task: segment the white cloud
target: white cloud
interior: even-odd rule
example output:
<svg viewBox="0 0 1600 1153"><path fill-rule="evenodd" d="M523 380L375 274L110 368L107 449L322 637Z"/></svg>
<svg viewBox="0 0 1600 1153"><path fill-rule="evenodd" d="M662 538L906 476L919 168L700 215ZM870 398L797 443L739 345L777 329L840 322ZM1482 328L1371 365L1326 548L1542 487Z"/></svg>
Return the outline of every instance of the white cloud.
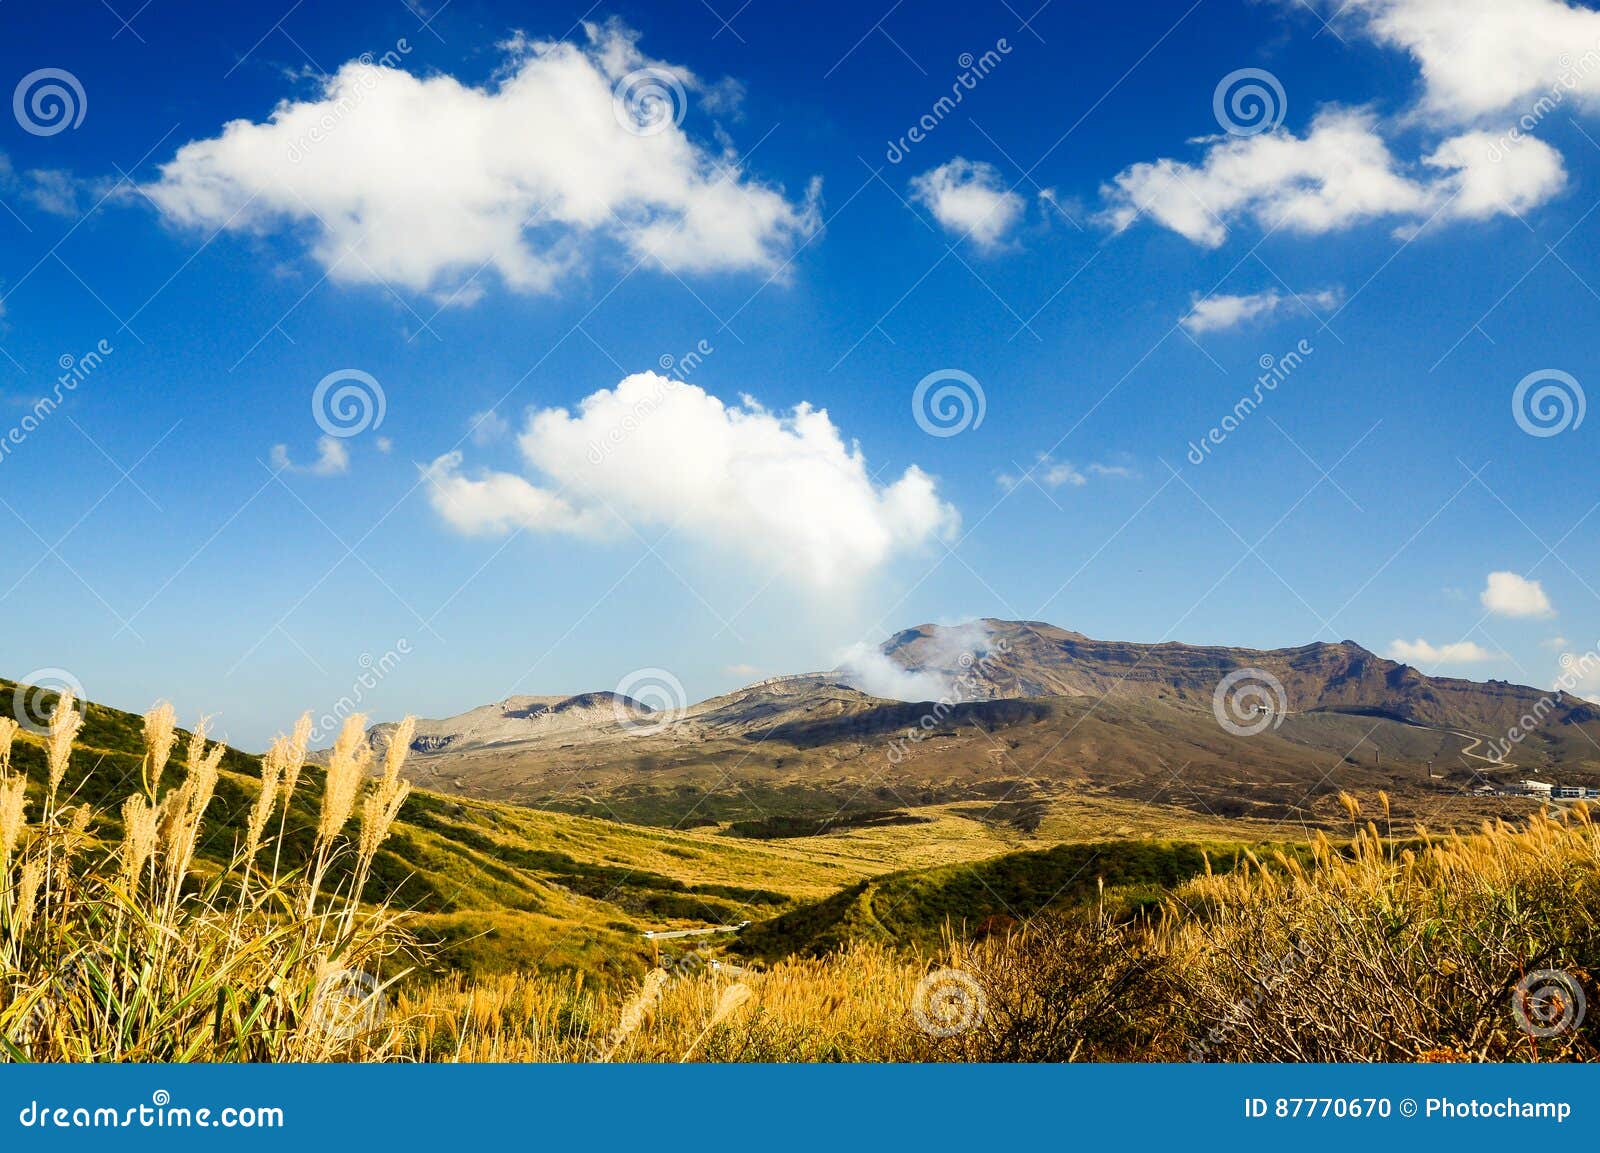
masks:
<svg viewBox="0 0 1600 1153"><path fill-rule="evenodd" d="M1387 655L1391 659L1414 665L1430 665L1480 662L1494 659L1496 655L1472 641L1463 641L1436 646L1421 638L1414 641L1394 640L1389 647Z"/></svg>
<svg viewBox="0 0 1600 1153"><path fill-rule="evenodd" d="M293 463L286 445L282 444L273 445L271 457L274 467L278 470L320 476L341 475L349 471L349 458L348 449L344 441L330 436L324 436L318 439L318 459L308 466L298 466Z"/></svg>
<svg viewBox="0 0 1600 1153"><path fill-rule="evenodd" d="M1048 454L1041 454L1029 475L1043 486L1054 489L1066 486L1077 488L1087 485L1091 478L1132 478L1138 475L1135 469L1127 466L1106 464L1095 462L1081 468L1069 462L1056 460ZM1004 473L997 475L997 483L1008 492L1025 483L1027 477Z"/></svg>
<svg viewBox="0 0 1600 1153"><path fill-rule="evenodd" d="M1319 235L1360 221L1401 212L1415 215L1427 202L1422 189L1396 172L1393 157L1375 129L1374 117L1366 111L1333 108L1320 112L1303 139L1283 129L1246 137L1209 138L1204 156L1197 166L1166 158L1134 165L1119 173L1104 191L1109 203L1108 221L1120 231L1144 214L1193 241L1214 248L1227 236L1226 221L1248 216L1268 228L1280 225L1290 231Z"/></svg>
<svg viewBox="0 0 1600 1153"><path fill-rule="evenodd" d="M1571 643L1567 637L1563 635L1557 635L1540 642L1541 647L1558 650L1564 650L1568 648Z"/></svg>
<svg viewBox="0 0 1600 1153"><path fill-rule="evenodd" d="M1421 161L1427 171L1415 179L1402 172L1369 111L1331 106L1317 114L1304 138L1281 129L1256 135L1206 138L1203 158L1196 165L1166 158L1129 166L1101 190L1108 206L1102 218L1120 232L1143 215L1205 247L1218 247L1226 239L1230 224L1247 219L1262 228L1319 236L1383 218L1403 220L1413 230L1426 220L1482 219L1498 214L1524 211L1548 199L1566 183L1560 155L1543 142L1527 137L1496 149L1493 137L1472 132L1446 140Z"/></svg>
<svg viewBox="0 0 1600 1153"><path fill-rule="evenodd" d="M1539 581L1530 580L1510 571L1490 572L1480 599L1485 609L1494 614L1510 617L1548 617L1554 615L1553 607Z"/></svg>
<svg viewBox="0 0 1600 1153"><path fill-rule="evenodd" d="M1600 12L1555 0L1353 0L1341 5L1378 42L1408 51L1421 68L1424 86L1423 111L1454 121L1468 121L1507 111L1535 113L1540 97L1591 102L1600 94Z"/></svg>
<svg viewBox="0 0 1600 1153"><path fill-rule="evenodd" d="M1477 131L1449 138L1422 161L1426 166L1448 172L1434 186L1435 195L1443 198L1441 216L1450 219L1484 219L1500 214L1525 212L1547 201L1566 186L1566 174L1561 155L1549 145L1531 136L1501 139L1487 132Z"/></svg>
<svg viewBox="0 0 1600 1153"><path fill-rule="evenodd" d="M969 666L974 659L988 652L992 634L983 622L973 621L960 626L943 628L919 654L927 667L911 670L885 654L879 646L859 643L846 650L838 664L838 670L849 684L870 695L885 699L916 702L927 701L959 702L965 698L958 674L952 671L963 667L962 657Z"/></svg>
<svg viewBox="0 0 1600 1153"><path fill-rule="evenodd" d="M1000 247L1010 231L1021 219L1027 206L1023 197L1007 188L999 173L992 165L958 157L912 179L910 183L912 199L926 207L946 230L968 238L981 249L991 251Z"/></svg>
<svg viewBox="0 0 1600 1153"><path fill-rule="evenodd" d="M146 193L179 225L258 232L289 226L310 233L313 255L336 281L385 282L446 297L461 291L478 269L491 266L507 286L520 291L547 291L597 253L610 250L681 272L779 269L797 241L816 227L816 182L804 204L744 174L732 149L714 154L669 120L650 135L630 131L613 95L619 81L641 67L657 68L688 95L705 89L692 72L643 57L632 33L616 24L586 27L587 43L513 41L495 83L475 88L442 73L422 78L395 67L352 60L338 69L315 99L281 102L264 122L232 121L216 137L184 144Z"/></svg>
<svg viewBox="0 0 1600 1153"><path fill-rule="evenodd" d="M1243 295L1215 294L1202 298L1197 295L1193 298L1190 311L1179 322L1185 330L1194 335L1233 328L1254 320L1268 317L1286 308L1332 309L1337 307L1342 297L1340 292L1330 289L1290 295L1275 288L1256 293Z"/></svg>
<svg viewBox="0 0 1600 1153"><path fill-rule="evenodd" d="M959 514L938 496L934 480L913 465L887 486L874 481L859 446L847 443L826 412L802 403L787 415L769 412L747 396L739 406L726 405L700 388L647 371L586 397L574 412L558 408L533 411L517 443L536 480L500 471L469 477L458 452L442 456L425 469L434 507L452 526L466 533L504 532L522 528L602 539L630 537L629 527L674 526L675 536L755 563L762 574L778 570L802 586L819 591L849 589L893 559L955 529Z"/></svg>

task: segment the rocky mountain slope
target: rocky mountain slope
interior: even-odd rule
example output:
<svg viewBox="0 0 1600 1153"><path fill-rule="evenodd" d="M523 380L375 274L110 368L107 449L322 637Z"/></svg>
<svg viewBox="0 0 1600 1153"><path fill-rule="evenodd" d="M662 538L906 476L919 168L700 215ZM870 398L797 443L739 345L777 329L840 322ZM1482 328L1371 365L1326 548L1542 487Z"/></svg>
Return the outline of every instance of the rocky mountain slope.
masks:
<svg viewBox="0 0 1600 1153"><path fill-rule="evenodd" d="M1351 640L1272 650L1166 643L1153 645L1097 640L1041 622L1016 622L988 619L956 631L928 624L896 634L882 647L887 656L910 671L937 675L964 689L964 700L1052 696L1107 696L1187 702L1209 706L1219 681L1236 670L1259 668L1282 684L1289 713L1327 711L1388 717L1423 725L1459 729L1486 736L1502 733L1546 699L1546 725L1592 724L1600 715L1600 708L1577 697L1499 681L1482 682L1426 676L1413 667L1382 658ZM977 633L982 639L952 656L952 632Z"/></svg>
<svg viewBox="0 0 1600 1153"><path fill-rule="evenodd" d="M517 697L417 727L413 764L423 784L441 790L648 823L672 825L981 800L1013 805L1087 791L1272 820L1299 819L1319 795L1341 787L1383 787L1418 799L1537 772L1580 783L1600 783L1600 720L1589 702L1524 686L1429 677L1347 641L1274 650L1100 641L1043 623L986 620L952 629L926 625L895 634L872 659L875 664L768 680L667 713L604 691L572 697ZM1220 724L1212 700L1220 682L1244 669L1265 685L1270 711L1246 734ZM1502 759L1484 753L1526 714L1544 719ZM885 684L918 700L885 700ZM383 744L388 728L378 725L371 739Z"/></svg>

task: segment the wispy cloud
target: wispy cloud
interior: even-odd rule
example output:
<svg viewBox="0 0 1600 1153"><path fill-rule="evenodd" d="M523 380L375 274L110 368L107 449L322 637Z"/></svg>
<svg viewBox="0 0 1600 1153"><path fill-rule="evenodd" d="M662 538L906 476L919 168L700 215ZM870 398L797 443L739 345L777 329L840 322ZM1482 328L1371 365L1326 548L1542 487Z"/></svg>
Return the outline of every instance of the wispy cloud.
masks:
<svg viewBox="0 0 1600 1153"><path fill-rule="evenodd" d="M1030 479L1046 488L1057 489L1065 487L1078 488L1084 487L1096 478L1130 479L1139 476L1137 470L1128 465L1094 462L1080 467L1068 461L1059 461L1047 454L1041 454L1032 469L1022 474L1001 472L996 479L1001 488L1009 492Z"/></svg>
<svg viewBox="0 0 1600 1153"><path fill-rule="evenodd" d="M1296 294L1287 293L1274 288L1253 294L1233 295L1216 293L1203 298L1197 295L1192 300L1190 310L1179 322L1185 330L1194 335L1231 329L1253 321L1264 320L1284 310L1299 311L1338 308L1343 293L1336 289L1325 289Z"/></svg>
<svg viewBox="0 0 1600 1153"><path fill-rule="evenodd" d="M283 444L274 445L271 451L271 459L275 468L281 471L325 477L346 474L349 470L350 462L348 448L344 441L330 436L323 436L318 441L318 458L307 466L297 466L292 460L287 446Z"/></svg>
<svg viewBox="0 0 1600 1153"><path fill-rule="evenodd" d="M1411 641L1397 639L1390 643L1387 655L1391 659L1415 665L1431 665L1473 663L1493 660L1498 655L1471 641L1464 641L1435 645L1421 638Z"/></svg>

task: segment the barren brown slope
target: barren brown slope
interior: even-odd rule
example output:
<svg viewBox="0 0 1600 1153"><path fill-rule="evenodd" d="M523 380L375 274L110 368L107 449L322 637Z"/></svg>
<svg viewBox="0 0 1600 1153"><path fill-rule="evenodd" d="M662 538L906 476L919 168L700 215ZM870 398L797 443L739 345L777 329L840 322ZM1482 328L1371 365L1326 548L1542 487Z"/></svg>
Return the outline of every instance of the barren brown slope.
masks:
<svg viewBox="0 0 1600 1153"><path fill-rule="evenodd" d="M1476 682L1458 678L1428 677L1413 667L1380 657L1351 640L1270 650L1177 643L1146 644L1098 640L1045 623L988 619L980 622L988 641L970 654L971 664L953 658L952 630L928 624L899 633L883 645L885 654L912 671L932 671L971 684L971 695L990 699L1058 695L1118 696L1184 701L1208 706L1221 678L1239 669L1256 668L1270 673L1284 686L1289 712L1336 711L1386 716L1428 726L1461 729L1485 736L1502 734L1546 697L1552 709L1546 719L1550 727L1596 724L1600 710L1578 697L1500 681Z"/></svg>

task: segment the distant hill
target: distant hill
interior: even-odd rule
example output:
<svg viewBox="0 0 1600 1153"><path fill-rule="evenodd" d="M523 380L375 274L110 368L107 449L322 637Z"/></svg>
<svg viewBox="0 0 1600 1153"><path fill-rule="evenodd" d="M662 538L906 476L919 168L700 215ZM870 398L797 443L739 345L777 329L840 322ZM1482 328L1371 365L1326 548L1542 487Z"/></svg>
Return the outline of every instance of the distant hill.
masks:
<svg viewBox="0 0 1600 1153"><path fill-rule="evenodd" d="M1578 697L1497 681L1484 682L1427 676L1413 667L1380 657L1351 640L1271 650L1176 643L1148 644L1097 640L1041 622L988 620L979 621L986 642L963 659L949 660L951 629L926 624L897 634L882 646L886 655L911 671L937 673L953 682L961 681L971 696L987 699L1054 696L1104 696L1181 701L1209 706L1218 682L1237 669L1255 668L1271 673L1284 687L1290 712L1328 711L1387 717L1435 727L1455 727L1481 735L1503 733L1545 698L1555 706L1545 721L1552 727L1596 722L1600 709Z"/></svg>
<svg viewBox="0 0 1600 1153"><path fill-rule="evenodd" d="M584 736L649 714L649 706L612 692L593 692L570 697L548 696L516 696L442 720L418 720L411 748L418 753L457 753L472 749ZM375 747L385 748L394 723L374 725L369 734Z"/></svg>

